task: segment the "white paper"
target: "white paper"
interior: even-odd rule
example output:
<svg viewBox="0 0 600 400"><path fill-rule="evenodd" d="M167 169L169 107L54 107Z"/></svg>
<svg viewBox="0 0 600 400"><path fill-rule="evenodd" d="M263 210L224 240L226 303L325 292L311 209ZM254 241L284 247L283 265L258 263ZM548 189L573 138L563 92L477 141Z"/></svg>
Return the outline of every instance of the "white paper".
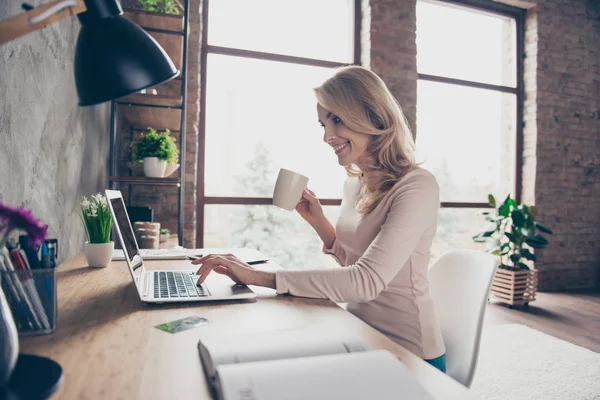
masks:
<svg viewBox="0 0 600 400"><path fill-rule="evenodd" d="M222 392L217 393L218 398L224 400L330 400L334 399L353 400L392 400L405 399L418 400L433 399L431 395L415 380L405 366L390 352L384 350L372 351L259 362L223 365L216 368Z"/></svg>
<svg viewBox="0 0 600 400"><path fill-rule="evenodd" d="M251 362L255 361L274 360L332 354L346 353L369 350L369 345L356 335L333 336L327 337L324 333L309 329L294 329L245 334L222 335L202 338L199 344L200 354L209 382L214 382L216 368L221 365Z"/></svg>

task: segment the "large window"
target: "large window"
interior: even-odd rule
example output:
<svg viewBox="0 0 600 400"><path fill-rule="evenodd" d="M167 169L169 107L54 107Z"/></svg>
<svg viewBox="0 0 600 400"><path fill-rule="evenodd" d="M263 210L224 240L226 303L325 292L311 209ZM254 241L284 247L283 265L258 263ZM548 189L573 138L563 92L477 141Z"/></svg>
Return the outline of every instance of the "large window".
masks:
<svg viewBox="0 0 600 400"><path fill-rule="evenodd" d="M451 248L482 248L471 240L472 236L482 230L482 216L477 213L487 206L487 196L491 193L502 199L509 194L520 199L520 170L522 115L522 86L523 14L522 10L488 2L486 8L465 7L460 1L441 1L419 0L417 4L417 130L416 140L419 159L438 179L443 208L440 214L439 226L432 253L434 258ZM483 2L470 0L463 2L479 7Z"/></svg>
<svg viewBox="0 0 600 400"><path fill-rule="evenodd" d="M316 101L312 90L329 76L335 67L354 63L361 58L355 42L359 18L355 18L355 0L306 0L300 1L258 0L204 0L203 11L206 34L203 38L201 74L201 126L198 210L198 247L254 247L268 254L284 267L297 268L313 268L333 265L333 258L321 254L321 240L297 213L286 212L271 205L273 189L279 168L293 169L310 177L309 186L322 200L332 224L336 221L345 174L330 147L323 142L323 133L317 121Z"/></svg>

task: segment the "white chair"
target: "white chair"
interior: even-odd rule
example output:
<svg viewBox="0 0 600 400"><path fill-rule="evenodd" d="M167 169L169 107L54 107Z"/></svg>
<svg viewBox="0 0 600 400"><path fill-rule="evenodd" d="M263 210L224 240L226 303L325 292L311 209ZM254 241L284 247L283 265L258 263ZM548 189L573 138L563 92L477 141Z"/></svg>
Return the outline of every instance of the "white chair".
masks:
<svg viewBox="0 0 600 400"><path fill-rule="evenodd" d="M482 328L488 296L494 275L499 263L498 257L480 251L456 249L448 251L437 259L429 269L430 290L434 303L436 315L440 325L446 349L446 360L447 374L467 387L471 385L477 362Z"/></svg>

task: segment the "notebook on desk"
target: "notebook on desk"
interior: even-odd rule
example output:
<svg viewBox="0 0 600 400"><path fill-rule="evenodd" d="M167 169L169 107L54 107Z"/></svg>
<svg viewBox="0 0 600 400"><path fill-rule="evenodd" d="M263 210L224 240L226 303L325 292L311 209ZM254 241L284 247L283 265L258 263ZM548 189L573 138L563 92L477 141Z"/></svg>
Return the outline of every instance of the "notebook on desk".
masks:
<svg viewBox="0 0 600 400"><path fill-rule="evenodd" d="M215 398L221 400L284 400L328 400L332 399L359 400L367 399L388 400L406 399L415 400L432 400L431 395L420 385L403 364L390 352L383 350L374 350L361 338L352 334L337 335L326 332L317 332L309 328L254 333L205 336L201 337L198 348L205 375Z"/></svg>

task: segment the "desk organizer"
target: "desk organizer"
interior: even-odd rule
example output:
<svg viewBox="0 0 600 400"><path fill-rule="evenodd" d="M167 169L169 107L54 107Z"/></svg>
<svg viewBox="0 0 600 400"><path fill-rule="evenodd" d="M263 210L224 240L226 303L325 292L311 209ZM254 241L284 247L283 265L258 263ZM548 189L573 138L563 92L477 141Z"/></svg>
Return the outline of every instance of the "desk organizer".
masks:
<svg viewBox="0 0 600 400"><path fill-rule="evenodd" d="M57 311L56 269L52 268L21 271L0 271L0 283L12 313L19 336L30 336L48 334L53 333L56 327Z"/></svg>

